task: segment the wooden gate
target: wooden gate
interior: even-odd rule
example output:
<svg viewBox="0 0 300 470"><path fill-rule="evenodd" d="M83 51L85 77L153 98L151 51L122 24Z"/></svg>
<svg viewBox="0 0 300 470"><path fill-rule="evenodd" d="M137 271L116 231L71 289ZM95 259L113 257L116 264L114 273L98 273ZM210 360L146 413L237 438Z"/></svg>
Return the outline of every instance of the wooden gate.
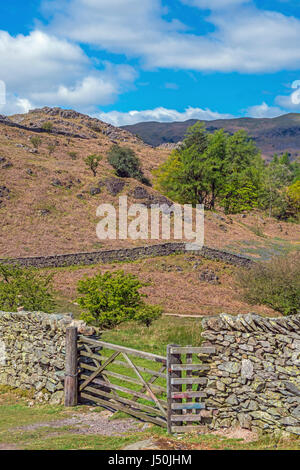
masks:
<svg viewBox="0 0 300 470"><path fill-rule="evenodd" d="M105 342L90 337L82 336L78 337L76 328L67 328L66 349L65 406L74 406L81 402L96 404L117 411L121 411L140 419L167 428L170 433L196 431L202 420L201 410L205 409L205 392L206 382L205 373L211 368L208 364L209 355L215 352L214 347L182 347L175 345L168 345L166 357Z"/></svg>
<svg viewBox="0 0 300 470"><path fill-rule="evenodd" d="M166 358L161 356L80 336L78 341L79 351L79 398L123 412L161 426L167 427L166 373Z"/></svg>
<svg viewBox="0 0 300 470"><path fill-rule="evenodd" d="M170 344L167 348L168 390L167 396L168 400L168 429L169 433L180 433L197 431L203 422L203 415L202 410L205 410L205 400L206 394L205 390L207 382L205 375L210 369L209 360L209 356L215 353L215 347L191 347L193 346L182 347Z"/></svg>

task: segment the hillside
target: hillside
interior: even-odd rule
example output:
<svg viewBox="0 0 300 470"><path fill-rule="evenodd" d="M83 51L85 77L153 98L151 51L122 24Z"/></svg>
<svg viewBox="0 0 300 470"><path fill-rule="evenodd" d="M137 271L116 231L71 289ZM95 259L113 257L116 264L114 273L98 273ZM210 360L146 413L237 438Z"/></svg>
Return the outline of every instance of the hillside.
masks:
<svg viewBox="0 0 300 470"><path fill-rule="evenodd" d="M204 121L206 127L209 132L222 128L231 133L244 128L254 140L259 148L260 148L265 159L269 160L271 156L275 153L279 154L286 151L290 153L293 159L300 155L300 114L293 113L273 118L265 118L261 119L251 118L244 118ZM123 129L141 137L146 143L153 146L157 146L168 143L176 143L182 140L188 127L196 123L198 120L189 120L184 122L161 123L157 122L144 122L133 125L123 126Z"/></svg>
<svg viewBox="0 0 300 470"><path fill-rule="evenodd" d="M119 195L127 195L130 203L144 202L148 204L167 200L161 194L133 179L116 178L114 171L107 161L106 154L114 142L128 146L135 150L141 161L144 173L151 180L151 171L167 158L169 151L165 149L153 149L127 131L119 129L71 110L44 108L27 114L0 118L0 258L9 257L45 255L83 251L96 251L102 248L113 248L154 243L159 241L131 240L108 240L101 242L96 235L96 226L100 219L96 217L96 210L100 203L112 203L117 208ZM205 243L213 247L220 247L246 254L251 253L255 256L267 257L275 253L292 249L300 237L300 227L294 224L278 223L271 219L262 219L260 215L254 213L245 219L240 215L232 217L208 213L206 217L205 233ZM84 158L91 154L103 155L96 178L85 164ZM39 136L42 141L37 150L32 144L31 138ZM51 132L44 130L45 124L51 122L53 126Z"/></svg>

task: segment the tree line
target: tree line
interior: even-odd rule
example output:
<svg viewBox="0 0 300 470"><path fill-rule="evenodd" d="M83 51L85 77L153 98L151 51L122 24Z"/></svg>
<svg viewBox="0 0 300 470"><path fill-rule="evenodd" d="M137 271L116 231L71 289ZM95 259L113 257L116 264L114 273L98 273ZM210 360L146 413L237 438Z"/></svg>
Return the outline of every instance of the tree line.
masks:
<svg viewBox="0 0 300 470"><path fill-rule="evenodd" d="M231 135L222 129L209 134L202 123L199 122L189 128L183 142L155 172L156 182L154 187L176 202L183 204L188 203L193 205L202 204L209 210L222 207L226 213L238 213L258 208L268 211L269 215L284 219L294 219L299 217L300 205L300 161L291 162L287 153L281 156L275 155L269 164L265 163L257 146L243 129Z"/></svg>

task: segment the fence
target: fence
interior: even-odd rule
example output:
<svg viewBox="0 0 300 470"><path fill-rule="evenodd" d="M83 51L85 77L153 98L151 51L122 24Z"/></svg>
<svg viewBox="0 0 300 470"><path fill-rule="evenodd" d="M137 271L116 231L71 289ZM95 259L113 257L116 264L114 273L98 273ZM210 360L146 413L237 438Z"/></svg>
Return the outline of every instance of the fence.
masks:
<svg viewBox="0 0 300 470"><path fill-rule="evenodd" d="M140 419L167 428L169 432L188 432L197 428L202 419L201 410L205 409L205 391L206 381L205 374L210 368L207 362L209 355L214 352L214 348L200 347L181 347L174 345L168 346L166 357L105 342L85 336L78 336L76 328L71 327L67 329L66 348L65 406L74 406L79 402L99 405L117 411L121 411ZM200 362L198 354L202 355Z"/></svg>

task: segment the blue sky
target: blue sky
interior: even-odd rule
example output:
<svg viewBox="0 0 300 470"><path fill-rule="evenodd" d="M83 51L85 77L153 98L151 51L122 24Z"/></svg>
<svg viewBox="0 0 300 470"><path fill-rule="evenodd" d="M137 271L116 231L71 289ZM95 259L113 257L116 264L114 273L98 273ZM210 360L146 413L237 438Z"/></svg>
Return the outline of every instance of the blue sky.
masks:
<svg viewBox="0 0 300 470"><path fill-rule="evenodd" d="M46 105L72 108L118 125L150 120L169 121L190 119L212 119L233 116L272 117L291 112L300 112L300 0L26 0L0 3L0 80L6 84L6 104L0 104L0 113L11 114Z"/></svg>

